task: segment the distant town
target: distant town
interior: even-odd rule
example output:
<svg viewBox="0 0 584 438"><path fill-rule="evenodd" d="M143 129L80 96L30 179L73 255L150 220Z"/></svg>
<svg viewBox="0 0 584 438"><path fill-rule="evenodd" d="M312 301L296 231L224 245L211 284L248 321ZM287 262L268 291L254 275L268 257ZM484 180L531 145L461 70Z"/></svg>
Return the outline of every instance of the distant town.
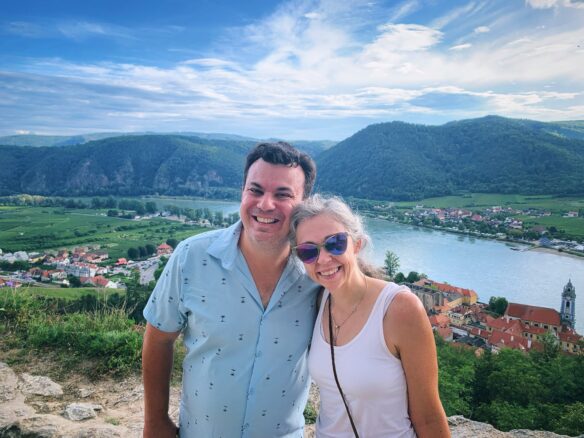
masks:
<svg viewBox="0 0 584 438"><path fill-rule="evenodd" d="M494 206L478 210L473 210L461 208L430 208L423 205L417 205L411 209L405 210L396 208L392 202L384 205L373 205L373 212L376 217L413 225L427 227L479 237L513 241L519 243L562 251L575 255L584 256L584 240L577 241L563 238L565 232L553 226L534 225L517 218L517 216L525 217L529 219L544 218L552 216L552 212L548 210L532 208L522 210L509 207ZM562 218L575 218L582 217L583 211L567 211L562 214Z"/></svg>

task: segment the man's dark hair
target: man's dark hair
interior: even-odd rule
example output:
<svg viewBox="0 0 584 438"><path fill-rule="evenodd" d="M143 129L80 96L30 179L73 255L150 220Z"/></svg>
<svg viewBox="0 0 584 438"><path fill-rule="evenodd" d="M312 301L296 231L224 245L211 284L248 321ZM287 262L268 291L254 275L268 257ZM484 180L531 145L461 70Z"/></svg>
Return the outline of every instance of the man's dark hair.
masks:
<svg viewBox="0 0 584 438"><path fill-rule="evenodd" d="M307 198L311 193L313 188L316 176L316 166L311 157L307 154L299 151L289 144L285 142L278 142L274 143L261 143L257 145L248 153L244 170L244 180L243 178L244 187L246 181L249 169L253 163L259 159L262 159L268 163L278 165L285 165L291 167L301 166L305 178L303 198Z"/></svg>

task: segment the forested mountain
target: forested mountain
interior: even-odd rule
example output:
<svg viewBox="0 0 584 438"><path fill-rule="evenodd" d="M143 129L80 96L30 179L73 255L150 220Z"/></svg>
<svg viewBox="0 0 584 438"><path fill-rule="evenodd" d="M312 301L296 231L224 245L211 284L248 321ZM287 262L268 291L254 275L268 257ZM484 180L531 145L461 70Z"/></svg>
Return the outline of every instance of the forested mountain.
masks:
<svg viewBox="0 0 584 438"><path fill-rule="evenodd" d="M453 122L440 126L427 126L395 122L372 125L362 130L321 154L316 160L319 166L318 189L362 198L397 200L411 200L469 191L501 193L545 194L584 194L584 141L546 130L549 124L534 121L508 119L495 116ZM575 133L579 128L577 122L571 122L568 131Z"/></svg>
<svg viewBox="0 0 584 438"><path fill-rule="evenodd" d="M110 138L81 145L56 148L44 147L0 146L0 159L3 176L0 180L0 194L22 193L69 196L76 195L98 195L115 194L119 195L160 194L180 194L203 195L218 187L235 189L241 186L243 159L255 142L209 140L192 137L154 135Z"/></svg>
<svg viewBox="0 0 584 438"><path fill-rule="evenodd" d="M138 133L113 133L104 132L102 133L94 133L71 136L57 136L26 134L0 137L0 145L43 147L58 147L84 144L89 142L113 137L155 135L168 135L188 137L195 137L207 140L220 140L242 142L240 141L257 143L265 140L232 134L214 133L187 132L163 133L146 132ZM325 140L308 141L306 140L285 140L313 156L317 156L321 152L333 146L336 142ZM268 139L264 141L278 141L282 139Z"/></svg>
<svg viewBox="0 0 584 438"><path fill-rule="evenodd" d="M331 148L329 142L291 142L316 157L318 167L317 189L347 196L376 199L409 200L468 191L502 193L584 195L584 140L576 138L584 132L584 124L580 122L547 123L490 116L482 118L453 122L440 126L428 126L395 122L371 125ZM125 135L73 146L47 147L0 146L0 195L23 193L49 195L121 195L160 194L224 196L226 192L234 193L241 187L242 169L246 152L257 142L244 140L236 136L222 139L172 135Z"/></svg>

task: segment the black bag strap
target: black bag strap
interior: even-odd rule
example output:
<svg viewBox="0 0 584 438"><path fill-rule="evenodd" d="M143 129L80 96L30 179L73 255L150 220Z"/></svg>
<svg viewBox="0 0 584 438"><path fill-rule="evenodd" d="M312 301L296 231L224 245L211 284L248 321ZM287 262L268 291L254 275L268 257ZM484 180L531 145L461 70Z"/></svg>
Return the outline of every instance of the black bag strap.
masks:
<svg viewBox="0 0 584 438"><path fill-rule="evenodd" d="M358 433L347 402L344 394L341 388L338 378L336 370L334 354L333 339L332 320L331 301L331 297L329 293L328 301L329 331L329 343L331 352L332 366L335 381L337 386L346 409L355 438L360 438Z"/></svg>

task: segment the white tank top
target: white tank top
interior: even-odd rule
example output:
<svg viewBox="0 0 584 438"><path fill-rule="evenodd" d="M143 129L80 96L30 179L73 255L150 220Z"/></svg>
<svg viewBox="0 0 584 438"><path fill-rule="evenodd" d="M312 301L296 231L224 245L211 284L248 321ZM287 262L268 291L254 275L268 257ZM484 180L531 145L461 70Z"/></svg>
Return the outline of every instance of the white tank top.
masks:
<svg viewBox="0 0 584 438"><path fill-rule="evenodd" d="M360 438L416 438L408 413L407 386L401 361L391 354L386 345L383 330L383 319L389 305L398 292L410 292L408 288L390 282L380 293L363 328L348 344L334 347L337 375L348 404ZM316 438L353 438L354 436L345 407L335 382L332 367L330 347L325 338L322 326L322 314L330 292L325 290L314 329L308 364L311 376L320 389L321 404L316 426Z"/></svg>

